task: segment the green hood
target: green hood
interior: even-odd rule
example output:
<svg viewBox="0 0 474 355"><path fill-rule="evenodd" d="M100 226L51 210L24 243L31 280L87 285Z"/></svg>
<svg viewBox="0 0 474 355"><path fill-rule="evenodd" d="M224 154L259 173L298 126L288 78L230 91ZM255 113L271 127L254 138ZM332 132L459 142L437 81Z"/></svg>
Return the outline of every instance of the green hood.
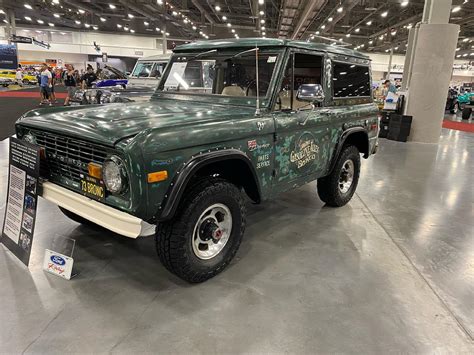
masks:
<svg viewBox="0 0 474 355"><path fill-rule="evenodd" d="M17 125L50 131L112 146L122 139L134 136L144 130L166 128L174 126L198 125L206 122L233 119L254 114L255 108L238 106L232 108L227 105L220 105L172 100L161 100L138 103L122 103L102 105L92 105L84 107L70 108L39 109L30 111L17 121Z"/></svg>

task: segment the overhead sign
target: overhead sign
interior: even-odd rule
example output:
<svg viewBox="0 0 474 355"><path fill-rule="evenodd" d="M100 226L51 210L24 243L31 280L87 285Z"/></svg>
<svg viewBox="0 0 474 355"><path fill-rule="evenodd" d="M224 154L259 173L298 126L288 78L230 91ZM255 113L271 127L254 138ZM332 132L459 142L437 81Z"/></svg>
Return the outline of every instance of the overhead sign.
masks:
<svg viewBox="0 0 474 355"><path fill-rule="evenodd" d="M19 43L32 44L33 40L31 37L26 37L22 36L12 35L9 40L13 43Z"/></svg>
<svg viewBox="0 0 474 355"><path fill-rule="evenodd" d="M31 40L33 40L33 44L37 45L44 48L48 49L50 48L50 44L42 41L39 41L34 38Z"/></svg>
<svg viewBox="0 0 474 355"><path fill-rule="evenodd" d="M9 249L27 266L29 262L34 232L36 216L38 196L38 187L40 156L40 151L39 147L16 138L10 138L10 152L9 175L7 197L7 202L3 230L0 241Z"/></svg>

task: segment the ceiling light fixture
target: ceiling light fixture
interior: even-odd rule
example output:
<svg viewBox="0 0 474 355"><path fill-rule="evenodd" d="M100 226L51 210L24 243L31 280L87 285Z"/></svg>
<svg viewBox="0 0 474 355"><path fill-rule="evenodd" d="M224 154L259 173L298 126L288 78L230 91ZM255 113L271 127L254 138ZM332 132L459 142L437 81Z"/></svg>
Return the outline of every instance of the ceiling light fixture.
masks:
<svg viewBox="0 0 474 355"><path fill-rule="evenodd" d="M56 13L55 13L52 15L56 18L60 18L60 15Z"/></svg>
<svg viewBox="0 0 474 355"><path fill-rule="evenodd" d="M109 8L112 9L116 9L116 6L112 4L109 4Z"/></svg>
<svg viewBox="0 0 474 355"><path fill-rule="evenodd" d="M333 21L333 17L329 17L328 20L328 22L332 22Z"/></svg>
<svg viewBox="0 0 474 355"><path fill-rule="evenodd" d="M144 25L147 26L149 26L149 22L145 21L144 20Z"/></svg>
<svg viewBox="0 0 474 355"><path fill-rule="evenodd" d="M98 30L98 26L93 26L94 31L95 30Z"/></svg>
<svg viewBox="0 0 474 355"><path fill-rule="evenodd" d="M352 35L349 33L347 33L346 36L348 38Z"/></svg>
<svg viewBox="0 0 474 355"><path fill-rule="evenodd" d="M23 17L28 21L32 21L32 18L28 16Z"/></svg>
<svg viewBox="0 0 474 355"><path fill-rule="evenodd" d="M457 6L453 8L451 12L454 13L459 12L461 10L461 6Z"/></svg>
<svg viewBox="0 0 474 355"><path fill-rule="evenodd" d="M322 24L321 29L325 29L325 27L327 26L323 25Z"/></svg>
<svg viewBox="0 0 474 355"><path fill-rule="evenodd" d="M368 26L371 26L372 25L372 21L370 21L366 22L367 27Z"/></svg>
<svg viewBox="0 0 474 355"><path fill-rule="evenodd" d="M173 11L172 14L173 16L177 16L179 14L175 11Z"/></svg>
<svg viewBox="0 0 474 355"><path fill-rule="evenodd" d="M341 13L343 11L343 7L341 5L337 10L338 13Z"/></svg>
<svg viewBox="0 0 474 355"><path fill-rule="evenodd" d="M24 4L24 7L30 10L32 10L32 6L28 4Z"/></svg>
<svg viewBox="0 0 474 355"><path fill-rule="evenodd" d="M39 19L38 18L37 23L42 24L44 24L44 21Z"/></svg>
<svg viewBox="0 0 474 355"><path fill-rule="evenodd" d="M227 27L231 27L232 26L231 23L227 23Z"/></svg>
<svg viewBox="0 0 474 355"><path fill-rule="evenodd" d="M408 0L404 0L401 4L402 7L406 7L409 3L409 1Z"/></svg>
<svg viewBox="0 0 474 355"><path fill-rule="evenodd" d="M260 11L259 13L262 17L264 15L264 11Z"/></svg>
<svg viewBox="0 0 474 355"><path fill-rule="evenodd" d="M120 28L124 27L120 24L117 24L118 29L119 28Z"/></svg>
<svg viewBox="0 0 474 355"><path fill-rule="evenodd" d="M54 27L56 26L52 23L48 23L48 24L50 27Z"/></svg>
<svg viewBox="0 0 474 355"><path fill-rule="evenodd" d="M223 21L226 21L227 19L226 15L225 17L224 15L222 18Z"/></svg>
<svg viewBox="0 0 474 355"><path fill-rule="evenodd" d="M258 1L259 5L264 5L264 0L260 0Z"/></svg>
<svg viewBox="0 0 474 355"><path fill-rule="evenodd" d="M217 6L216 4L215 9L217 12L221 11L221 8L218 4Z"/></svg>
<svg viewBox="0 0 474 355"><path fill-rule="evenodd" d="M263 19L259 22L262 24L266 23L265 22L265 19Z"/></svg>
<svg viewBox="0 0 474 355"><path fill-rule="evenodd" d="M91 25L87 23L84 24L86 28L90 28Z"/></svg>
<svg viewBox="0 0 474 355"><path fill-rule="evenodd" d="M81 21L77 20L75 20L75 23L78 25L82 24L81 23Z"/></svg>
<svg viewBox="0 0 474 355"><path fill-rule="evenodd" d="M360 32L360 28L356 28L355 31L356 33Z"/></svg>
<svg viewBox="0 0 474 355"><path fill-rule="evenodd" d="M164 4L163 3L163 0L157 0L157 4L160 5Z"/></svg>
<svg viewBox="0 0 474 355"><path fill-rule="evenodd" d="M469 41L469 37L468 39L467 37L463 39L462 42L466 42Z"/></svg>
<svg viewBox="0 0 474 355"><path fill-rule="evenodd" d="M130 31L131 33L135 33L135 30L131 29Z"/></svg>
<svg viewBox="0 0 474 355"><path fill-rule="evenodd" d="M129 13L128 15L128 19L129 17L130 19L134 18L134 15Z"/></svg>
<svg viewBox="0 0 474 355"><path fill-rule="evenodd" d="M381 16L382 17L387 17L388 13L388 11L386 11L382 13Z"/></svg>

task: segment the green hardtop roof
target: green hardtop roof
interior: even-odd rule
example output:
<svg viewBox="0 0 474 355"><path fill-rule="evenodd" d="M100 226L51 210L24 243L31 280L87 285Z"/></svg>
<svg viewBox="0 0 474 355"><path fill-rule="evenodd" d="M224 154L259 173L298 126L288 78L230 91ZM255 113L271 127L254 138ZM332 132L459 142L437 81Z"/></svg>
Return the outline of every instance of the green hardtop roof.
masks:
<svg viewBox="0 0 474 355"><path fill-rule="evenodd" d="M356 57L365 59L369 59L369 57L359 52L344 47L325 44L316 42L298 41L284 39L262 38L244 38L242 39L227 39L203 41L197 41L177 46L174 50L174 52L185 52L197 50L205 50L229 48L253 47L258 46L259 48L266 47L290 47L321 51L331 53Z"/></svg>

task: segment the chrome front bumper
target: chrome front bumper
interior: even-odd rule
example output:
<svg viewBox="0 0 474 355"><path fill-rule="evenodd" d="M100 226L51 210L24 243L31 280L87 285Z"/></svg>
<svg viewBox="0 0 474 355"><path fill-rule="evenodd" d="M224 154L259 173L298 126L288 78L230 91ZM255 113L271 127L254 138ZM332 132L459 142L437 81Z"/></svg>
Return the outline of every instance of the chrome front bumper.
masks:
<svg viewBox="0 0 474 355"><path fill-rule="evenodd" d="M153 230L154 226L136 217L103 204L50 182L42 182L42 192L41 196L45 199L58 205L94 223L121 235L132 238L136 238L140 236L147 236L153 234Z"/></svg>

